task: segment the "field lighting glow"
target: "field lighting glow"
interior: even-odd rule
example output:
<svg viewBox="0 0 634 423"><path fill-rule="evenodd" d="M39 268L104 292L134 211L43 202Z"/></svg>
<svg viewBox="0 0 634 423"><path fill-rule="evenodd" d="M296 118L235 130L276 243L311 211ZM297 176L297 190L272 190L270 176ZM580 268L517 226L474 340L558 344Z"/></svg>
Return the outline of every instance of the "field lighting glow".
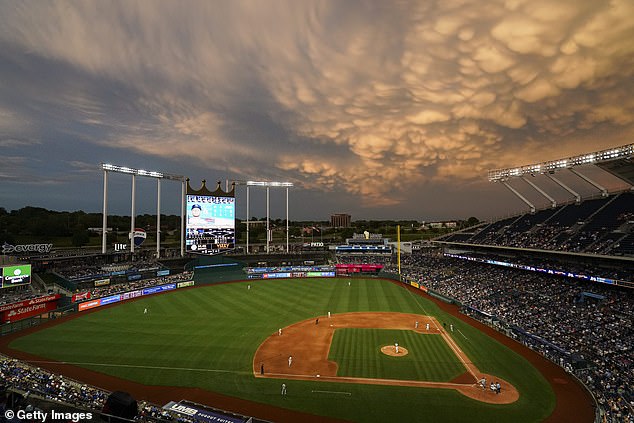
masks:
<svg viewBox="0 0 634 423"><path fill-rule="evenodd" d="M634 156L634 144L630 144L619 147L562 159L523 166L514 168L498 169L492 170L488 172L488 178L490 182L500 182L513 177L520 177L524 175L531 175L549 173L559 170L582 165L593 164L620 159L630 158Z"/></svg>

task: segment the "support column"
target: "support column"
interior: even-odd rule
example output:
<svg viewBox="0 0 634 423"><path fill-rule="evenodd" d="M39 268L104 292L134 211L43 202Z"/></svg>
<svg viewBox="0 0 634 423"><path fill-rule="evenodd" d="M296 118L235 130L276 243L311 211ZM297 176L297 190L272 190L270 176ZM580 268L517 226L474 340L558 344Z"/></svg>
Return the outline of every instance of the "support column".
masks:
<svg viewBox="0 0 634 423"><path fill-rule="evenodd" d="M157 227L156 232L156 255L157 259L160 258L160 237L161 233L160 229L161 219L161 179L157 177L157 219L156 223Z"/></svg>
<svg viewBox="0 0 634 423"><path fill-rule="evenodd" d="M132 174L132 190L131 213L131 218L130 241L130 251L133 255L134 251L134 240L135 220L135 213L136 215L135 206L135 201L136 179L136 174Z"/></svg>
<svg viewBox="0 0 634 423"><path fill-rule="evenodd" d="M528 200L512 187L505 181L502 181L503 185L505 186L519 198L525 203L529 206L531 214L535 212L535 206Z"/></svg>
<svg viewBox="0 0 634 423"><path fill-rule="evenodd" d="M541 194L548 199L551 203L551 207L553 208L557 207L557 205L556 200L540 188L534 183L525 177L521 178L530 185Z"/></svg>
<svg viewBox="0 0 634 423"><path fill-rule="evenodd" d="M270 189L268 185L266 188L266 205L267 209L266 228L266 250L267 254L269 253L270 233L269 225L270 207L270 201L269 197Z"/></svg>
<svg viewBox="0 0 634 423"><path fill-rule="evenodd" d="M246 254L249 254L249 233L250 219L249 198L249 185L247 185L246 188L246 219Z"/></svg>
<svg viewBox="0 0 634 423"><path fill-rule="evenodd" d="M103 188L103 199L102 222L102 254L106 254L107 244L107 197L108 175L108 171L104 169Z"/></svg>
<svg viewBox="0 0 634 423"><path fill-rule="evenodd" d="M580 194L573 190L561 181L556 178L550 174L545 174L545 175L564 189L575 197L575 200L577 204L581 202L581 198Z"/></svg>
<svg viewBox="0 0 634 423"><path fill-rule="evenodd" d="M578 171L576 171L572 168L568 169L573 173L599 190L600 190L602 196L604 197L608 196L607 189L599 184L588 177L582 174Z"/></svg>

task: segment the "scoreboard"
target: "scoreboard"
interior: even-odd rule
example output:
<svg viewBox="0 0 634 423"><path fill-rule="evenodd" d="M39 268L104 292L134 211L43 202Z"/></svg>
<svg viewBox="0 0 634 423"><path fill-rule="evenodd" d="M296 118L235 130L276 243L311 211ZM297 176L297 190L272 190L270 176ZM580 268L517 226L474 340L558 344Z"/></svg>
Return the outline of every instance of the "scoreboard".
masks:
<svg viewBox="0 0 634 423"><path fill-rule="evenodd" d="M186 250L191 253L208 254L217 254L235 248L235 197L204 195L187 195L186 207L187 211L186 238Z"/></svg>
<svg viewBox="0 0 634 423"><path fill-rule="evenodd" d="M31 282L31 267L30 263L25 265L19 265L0 267L0 284L1 288L7 288L15 286L30 284Z"/></svg>

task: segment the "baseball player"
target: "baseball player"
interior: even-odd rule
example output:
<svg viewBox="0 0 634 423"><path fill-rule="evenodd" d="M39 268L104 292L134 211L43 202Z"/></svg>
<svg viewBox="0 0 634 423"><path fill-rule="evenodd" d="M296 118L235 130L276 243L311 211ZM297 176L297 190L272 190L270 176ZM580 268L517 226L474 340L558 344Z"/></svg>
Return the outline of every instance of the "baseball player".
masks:
<svg viewBox="0 0 634 423"><path fill-rule="evenodd" d="M288 366L291 367L292 361L292 356L289 356L288 361Z"/></svg>
<svg viewBox="0 0 634 423"><path fill-rule="evenodd" d="M415 323L415 329L418 329L419 322L417 320Z"/></svg>
<svg viewBox="0 0 634 423"><path fill-rule="evenodd" d="M430 328L430 324L428 322L426 325L426 329L428 332Z"/></svg>
<svg viewBox="0 0 634 423"><path fill-rule="evenodd" d="M286 385L285 383L282 383L281 388L281 395L284 396L287 394L287 390Z"/></svg>
<svg viewBox="0 0 634 423"><path fill-rule="evenodd" d="M395 353L398 354L399 352L399 348L398 343L395 343Z"/></svg>
<svg viewBox="0 0 634 423"><path fill-rule="evenodd" d="M147 314L148 310L146 307L144 310L144 314Z"/></svg>
<svg viewBox="0 0 634 423"><path fill-rule="evenodd" d="M282 334L282 330L280 327L278 330L278 336L281 336Z"/></svg>

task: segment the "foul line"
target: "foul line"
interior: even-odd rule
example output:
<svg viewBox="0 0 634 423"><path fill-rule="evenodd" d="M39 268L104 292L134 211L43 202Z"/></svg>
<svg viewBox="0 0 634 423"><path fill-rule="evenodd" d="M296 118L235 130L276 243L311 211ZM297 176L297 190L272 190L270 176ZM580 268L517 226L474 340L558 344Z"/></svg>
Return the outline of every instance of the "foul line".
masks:
<svg viewBox="0 0 634 423"><path fill-rule="evenodd" d="M216 373L225 373L248 374L252 372L229 370L214 369L192 368L176 367L154 366L140 365L118 364L97 363L83 362L46 361L39 361L35 360L29 361L25 361L32 364L51 364L58 365L60 364L65 365L88 366L115 367L161 370L171 370L192 371Z"/></svg>
<svg viewBox="0 0 634 423"><path fill-rule="evenodd" d="M313 393L320 393L335 394L339 394L351 396L352 395L350 392L338 391L333 391L315 390L310 391Z"/></svg>
<svg viewBox="0 0 634 423"><path fill-rule="evenodd" d="M466 339L469 339L459 330L461 329L456 328L461 335Z"/></svg>

